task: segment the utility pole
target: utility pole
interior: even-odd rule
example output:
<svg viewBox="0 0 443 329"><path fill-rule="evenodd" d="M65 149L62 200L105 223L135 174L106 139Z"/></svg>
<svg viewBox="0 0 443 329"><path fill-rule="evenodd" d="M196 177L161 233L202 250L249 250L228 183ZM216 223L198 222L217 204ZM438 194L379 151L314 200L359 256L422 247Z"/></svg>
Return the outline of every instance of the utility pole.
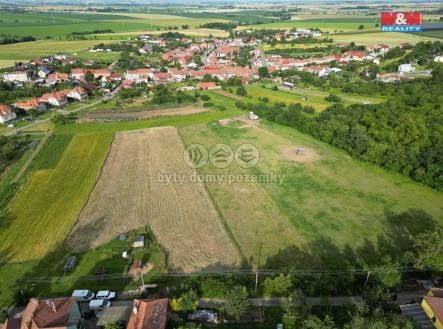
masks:
<svg viewBox="0 0 443 329"><path fill-rule="evenodd" d="M257 293L258 285L258 280L259 270L261 258L262 247L262 243L260 240L259 254L258 263L256 271L255 286L255 293Z"/></svg>
<svg viewBox="0 0 443 329"><path fill-rule="evenodd" d="M364 286L365 289L366 287L366 286L368 282L369 277L371 273L371 271L368 271L368 272Z"/></svg>

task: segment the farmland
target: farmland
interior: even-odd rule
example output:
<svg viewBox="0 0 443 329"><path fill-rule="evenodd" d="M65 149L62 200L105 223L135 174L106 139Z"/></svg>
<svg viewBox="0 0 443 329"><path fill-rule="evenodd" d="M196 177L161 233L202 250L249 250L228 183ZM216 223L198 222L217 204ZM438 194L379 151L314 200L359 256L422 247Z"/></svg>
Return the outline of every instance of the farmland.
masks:
<svg viewBox="0 0 443 329"><path fill-rule="evenodd" d="M406 178L385 172L378 168L350 159L346 154L292 129L278 125L264 123L261 127L247 129L230 126L219 127L213 126L185 127L180 129L186 143L199 142L212 144L222 142L232 145L243 143L252 143L261 151L261 160L254 171L263 174L272 172L285 174L284 184L237 184L230 188L208 184L208 189L213 197L214 201L246 258L253 257L252 265L256 262L260 241L263 245L262 255L270 268L292 262L313 266L353 257L372 264L378 261L377 255L387 253L400 253L416 234L427 228L443 224L443 212L439 206L443 201L442 194L412 182ZM287 157L288 147L293 153L296 147L303 147L315 156L302 162ZM210 171L214 168L204 168L203 172ZM228 170L236 172L232 165ZM421 225L414 223L419 218ZM265 215L262 220L258 213ZM273 232L279 232L274 237Z"/></svg>
<svg viewBox="0 0 443 329"><path fill-rule="evenodd" d="M247 87L249 95L256 99L265 95L270 100L275 102L280 101L288 104L293 103L301 103L304 105L313 106L318 112L323 110L331 104L324 100L328 93L314 88L299 88L289 91L276 91L269 88L264 88L261 86L255 85L251 85ZM337 93L338 96L342 98L345 104L362 103L362 102L379 103L385 101L385 99L378 97L374 97L355 95L350 95L342 93ZM303 99L307 96L307 100Z"/></svg>
<svg viewBox="0 0 443 329"><path fill-rule="evenodd" d="M112 135L108 134L98 134L94 135L77 135L73 137L54 169L34 170L20 192L11 203L5 215L5 222L0 229L2 263L7 261L14 262L23 261L43 257L52 250L62 244L67 234L71 229L95 181L104 158L108 150ZM58 143L63 143L61 138ZM50 147L46 151L54 149Z"/></svg>
<svg viewBox="0 0 443 329"><path fill-rule="evenodd" d="M235 249L224 230L210 201L201 183L193 183L188 179L192 173L191 169L185 165L182 159L183 147L175 128L164 127L117 134L99 180L92 193L90 198L68 240L68 244L73 250L94 248L112 239L120 234L146 225L150 227L157 240L168 253L171 268L187 272L204 268L231 267L240 263ZM183 175L187 178L183 185L158 182L158 175L164 173Z"/></svg>

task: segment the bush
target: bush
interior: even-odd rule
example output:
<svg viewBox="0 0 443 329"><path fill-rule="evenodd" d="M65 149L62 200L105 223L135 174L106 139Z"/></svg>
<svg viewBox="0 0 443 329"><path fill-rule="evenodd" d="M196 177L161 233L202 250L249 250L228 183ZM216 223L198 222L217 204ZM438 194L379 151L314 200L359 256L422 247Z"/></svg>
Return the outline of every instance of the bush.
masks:
<svg viewBox="0 0 443 329"><path fill-rule="evenodd" d="M330 94L324 98L325 101L332 102L340 102L343 100L340 97L334 94Z"/></svg>
<svg viewBox="0 0 443 329"><path fill-rule="evenodd" d="M62 125L66 123L67 123L67 118L62 114L58 112L55 112L51 117L50 122L55 125Z"/></svg>

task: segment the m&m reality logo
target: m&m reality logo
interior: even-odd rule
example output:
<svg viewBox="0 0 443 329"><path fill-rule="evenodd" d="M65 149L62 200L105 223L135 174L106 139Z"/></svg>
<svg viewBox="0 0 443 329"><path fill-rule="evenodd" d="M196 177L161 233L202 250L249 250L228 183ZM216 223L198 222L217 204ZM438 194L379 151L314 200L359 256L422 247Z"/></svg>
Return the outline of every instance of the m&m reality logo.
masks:
<svg viewBox="0 0 443 329"><path fill-rule="evenodd" d="M422 12L381 12L381 32L422 32Z"/></svg>

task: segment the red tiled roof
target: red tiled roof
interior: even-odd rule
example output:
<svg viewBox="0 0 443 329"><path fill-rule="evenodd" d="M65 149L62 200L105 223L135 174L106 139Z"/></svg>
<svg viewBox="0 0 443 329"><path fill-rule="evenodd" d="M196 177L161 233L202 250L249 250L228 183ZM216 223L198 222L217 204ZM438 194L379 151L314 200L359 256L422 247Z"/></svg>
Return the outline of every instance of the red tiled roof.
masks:
<svg viewBox="0 0 443 329"><path fill-rule="evenodd" d="M208 88L212 88L216 87L216 83L214 82L200 82L199 84L198 82L197 88L201 88L205 89Z"/></svg>
<svg viewBox="0 0 443 329"><path fill-rule="evenodd" d="M425 296L424 299L431 309L434 315L439 321L443 323L443 298L435 297Z"/></svg>
<svg viewBox="0 0 443 329"><path fill-rule="evenodd" d="M37 109L41 102L36 98L31 98L24 102L17 102L16 101L15 106L22 109Z"/></svg>
<svg viewBox="0 0 443 329"><path fill-rule="evenodd" d="M131 315L128 321L126 329L164 329L166 324L167 310L168 303L168 299L147 300L143 300L135 299ZM136 309L136 312L133 310Z"/></svg>
<svg viewBox="0 0 443 329"><path fill-rule="evenodd" d="M66 328L72 308L76 300L71 297L66 298L59 298L44 300L46 299L38 299L32 298L28 304L22 315L21 327L22 329L31 327L36 328L52 328L56 327L61 328Z"/></svg>
<svg viewBox="0 0 443 329"><path fill-rule="evenodd" d="M1 104L0 105L0 115L7 115L11 113L12 111L11 107L7 105Z"/></svg>

